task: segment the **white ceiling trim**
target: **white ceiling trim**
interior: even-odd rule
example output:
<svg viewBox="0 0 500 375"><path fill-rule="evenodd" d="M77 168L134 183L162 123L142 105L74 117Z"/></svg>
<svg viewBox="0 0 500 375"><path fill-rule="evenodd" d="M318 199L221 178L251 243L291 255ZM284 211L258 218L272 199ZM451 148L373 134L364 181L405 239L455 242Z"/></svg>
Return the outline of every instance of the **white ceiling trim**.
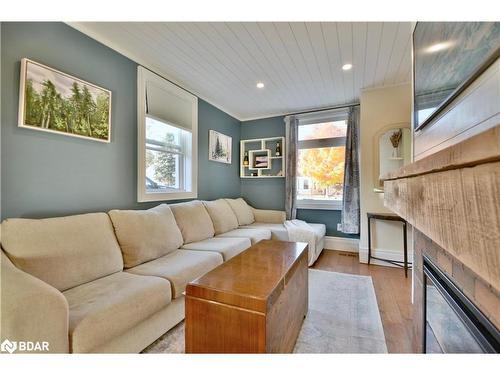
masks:
<svg viewBox="0 0 500 375"><path fill-rule="evenodd" d="M311 112L318 112L331 110L344 108L354 106L361 104L358 102L351 102L353 103L348 103L340 105L328 106L329 107L308 108L294 111L279 113L272 114L261 117L252 117L246 118L239 121L253 121L258 120L275 117L284 117L299 114ZM401 85L400 83L396 85Z"/></svg>

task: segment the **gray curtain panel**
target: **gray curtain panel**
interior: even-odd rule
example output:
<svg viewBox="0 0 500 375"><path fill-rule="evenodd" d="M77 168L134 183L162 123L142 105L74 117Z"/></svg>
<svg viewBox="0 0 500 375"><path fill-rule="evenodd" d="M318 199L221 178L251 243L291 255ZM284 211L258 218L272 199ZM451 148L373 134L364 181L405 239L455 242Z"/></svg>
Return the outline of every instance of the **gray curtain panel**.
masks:
<svg viewBox="0 0 500 375"><path fill-rule="evenodd" d="M297 186L296 182L297 164L298 134L298 118L291 116L285 119L286 125L286 163L285 186L285 210L287 219L290 220L295 219L297 210L296 205Z"/></svg>
<svg viewBox="0 0 500 375"><path fill-rule="evenodd" d="M346 143L343 191L343 204L341 218L342 232L352 234L358 234L360 223L360 200L359 191L360 187L359 166L359 106L354 106L349 109Z"/></svg>

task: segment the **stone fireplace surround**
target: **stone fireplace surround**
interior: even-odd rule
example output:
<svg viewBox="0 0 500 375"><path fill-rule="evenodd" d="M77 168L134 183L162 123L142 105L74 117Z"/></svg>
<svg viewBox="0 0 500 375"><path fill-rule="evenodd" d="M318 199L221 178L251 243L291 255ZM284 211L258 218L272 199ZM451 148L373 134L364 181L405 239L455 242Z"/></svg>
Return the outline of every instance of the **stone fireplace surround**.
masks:
<svg viewBox="0 0 500 375"><path fill-rule="evenodd" d="M385 183L385 205L409 222L414 227L414 265L413 316L414 346L415 352L423 353L423 287L423 254L430 258L499 330L500 328L500 125L457 144L426 157L384 177Z"/></svg>

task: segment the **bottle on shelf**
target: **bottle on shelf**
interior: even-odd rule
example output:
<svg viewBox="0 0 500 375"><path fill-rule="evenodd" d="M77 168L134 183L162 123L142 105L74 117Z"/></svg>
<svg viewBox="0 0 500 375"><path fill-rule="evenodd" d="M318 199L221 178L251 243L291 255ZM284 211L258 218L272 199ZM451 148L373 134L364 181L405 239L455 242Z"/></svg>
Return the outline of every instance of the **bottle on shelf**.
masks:
<svg viewBox="0 0 500 375"><path fill-rule="evenodd" d="M275 156L280 157L278 156L282 156L281 153L281 146L280 142L277 142L275 152Z"/></svg>
<svg viewBox="0 0 500 375"><path fill-rule="evenodd" d="M243 162L243 166L245 167L249 166L249 162L248 153L249 152L245 151Z"/></svg>

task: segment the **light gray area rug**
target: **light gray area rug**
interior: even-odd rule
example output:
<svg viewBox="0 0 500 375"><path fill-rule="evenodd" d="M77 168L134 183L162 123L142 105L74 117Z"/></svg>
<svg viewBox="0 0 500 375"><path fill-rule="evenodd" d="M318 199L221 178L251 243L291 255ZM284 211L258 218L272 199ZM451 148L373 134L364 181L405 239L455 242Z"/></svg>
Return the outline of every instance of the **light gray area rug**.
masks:
<svg viewBox="0 0 500 375"><path fill-rule="evenodd" d="M374 289L371 277L316 270L309 270L309 309L294 350L295 353L387 353L385 338Z"/></svg>
<svg viewBox="0 0 500 375"><path fill-rule="evenodd" d="M387 349L382 325L371 277L309 269L309 310L296 343L294 353L387 353ZM157 340L142 352L146 353L184 353L184 322L182 322Z"/></svg>

